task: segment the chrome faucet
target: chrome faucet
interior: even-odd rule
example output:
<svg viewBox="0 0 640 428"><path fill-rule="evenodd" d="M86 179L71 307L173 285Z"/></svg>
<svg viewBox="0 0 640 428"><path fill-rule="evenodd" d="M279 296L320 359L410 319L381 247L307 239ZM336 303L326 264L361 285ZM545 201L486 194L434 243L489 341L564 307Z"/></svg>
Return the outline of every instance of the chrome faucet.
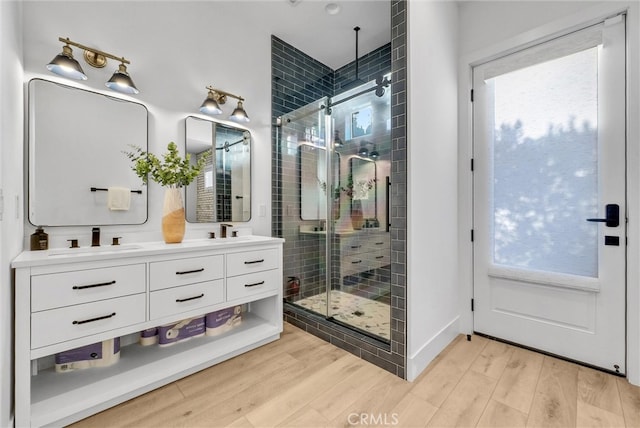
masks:
<svg viewBox="0 0 640 428"><path fill-rule="evenodd" d="M95 247L100 246L100 228L98 227L93 227L92 230L92 245L90 246Z"/></svg>
<svg viewBox="0 0 640 428"><path fill-rule="evenodd" d="M226 238L227 236L227 229L233 227L233 225L231 224L220 224L220 230L221 238Z"/></svg>

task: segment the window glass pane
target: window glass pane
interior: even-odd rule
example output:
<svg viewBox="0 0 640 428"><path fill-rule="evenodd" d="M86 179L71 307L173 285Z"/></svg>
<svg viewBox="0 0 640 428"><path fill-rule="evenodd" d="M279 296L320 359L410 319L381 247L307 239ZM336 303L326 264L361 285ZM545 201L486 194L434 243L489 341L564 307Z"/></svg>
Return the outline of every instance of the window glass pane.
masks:
<svg viewBox="0 0 640 428"><path fill-rule="evenodd" d="M515 267L597 277L597 223L589 223L585 219L598 216L597 151L597 77L598 47L498 76L486 82L490 92L493 86L494 105L493 172L493 263Z"/></svg>

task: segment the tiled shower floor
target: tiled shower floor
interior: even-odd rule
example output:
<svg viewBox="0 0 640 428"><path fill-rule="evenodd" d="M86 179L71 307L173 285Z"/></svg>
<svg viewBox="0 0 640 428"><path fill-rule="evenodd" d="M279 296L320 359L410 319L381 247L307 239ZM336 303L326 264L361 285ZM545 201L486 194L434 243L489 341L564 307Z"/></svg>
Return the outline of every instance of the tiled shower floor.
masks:
<svg viewBox="0 0 640 428"><path fill-rule="evenodd" d="M331 309L330 314L337 320L385 339L390 339L390 306L387 304L337 290L331 290ZM326 314L326 293L324 293L294 301L295 304L315 312L322 314Z"/></svg>

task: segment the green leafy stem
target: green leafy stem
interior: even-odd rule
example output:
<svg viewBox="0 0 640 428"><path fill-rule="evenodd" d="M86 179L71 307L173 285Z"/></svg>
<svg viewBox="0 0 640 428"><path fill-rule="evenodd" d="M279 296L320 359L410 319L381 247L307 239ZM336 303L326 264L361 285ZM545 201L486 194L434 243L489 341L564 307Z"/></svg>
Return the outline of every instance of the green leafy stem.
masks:
<svg viewBox="0 0 640 428"><path fill-rule="evenodd" d="M194 166L190 162L191 155L188 152L183 159L179 154L175 142L169 142L166 153L162 155L162 160L157 156L152 153L145 152L139 147L131 144L132 150L123 152L133 163L132 168L136 175L141 178L144 184L148 184L149 177L154 181L163 186L176 187L181 187L189 185L200 173L204 167L206 161L211 154L210 150L203 153Z"/></svg>

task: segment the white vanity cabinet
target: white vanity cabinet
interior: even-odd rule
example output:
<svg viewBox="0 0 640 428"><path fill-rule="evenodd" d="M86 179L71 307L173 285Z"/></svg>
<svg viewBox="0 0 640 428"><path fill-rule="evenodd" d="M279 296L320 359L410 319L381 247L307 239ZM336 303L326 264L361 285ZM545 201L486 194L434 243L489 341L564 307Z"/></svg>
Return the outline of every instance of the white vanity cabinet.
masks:
<svg viewBox="0 0 640 428"><path fill-rule="evenodd" d="M70 251L55 250L24 252L12 262L15 271L15 423L17 427L52 425L60 426L83 418L195 372L277 339L282 331L282 239L253 236L236 238L186 241L180 244L149 243L128 247L103 247ZM194 317L235 305L244 307L241 324L223 335L198 337L166 347L139 345L135 339L140 331ZM122 344L119 361L111 366L57 374L52 366L52 356L59 352L110 339L120 336Z"/></svg>
<svg viewBox="0 0 640 428"><path fill-rule="evenodd" d="M348 235L340 235L339 246L340 261L339 274L340 279L346 276L354 275L371 270L384 267L390 264L390 246L388 233L377 229L363 229Z"/></svg>

